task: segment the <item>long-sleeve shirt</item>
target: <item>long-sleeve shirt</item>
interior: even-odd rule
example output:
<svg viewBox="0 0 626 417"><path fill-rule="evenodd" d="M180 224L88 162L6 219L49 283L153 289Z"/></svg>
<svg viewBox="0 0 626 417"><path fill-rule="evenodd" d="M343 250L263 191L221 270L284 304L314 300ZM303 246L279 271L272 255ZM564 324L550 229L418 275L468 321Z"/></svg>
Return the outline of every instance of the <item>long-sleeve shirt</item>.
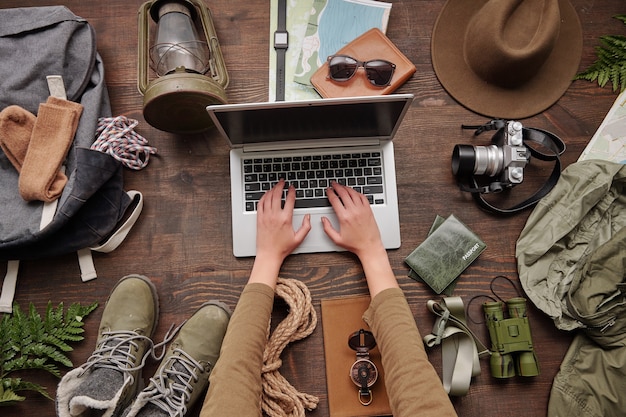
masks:
<svg viewBox="0 0 626 417"><path fill-rule="evenodd" d="M370 327L378 344L386 377L386 387L393 415L397 417L434 416L440 417L457 416L436 372L428 360L420 335L405 297L399 288L383 290L372 301L363 318ZM224 416L229 417L262 416L261 408L263 352L267 341L268 325L273 307L274 291L266 284L252 283L245 287L233 314L223 343L220 356L210 376L210 385L200 415L202 417Z"/></svg>

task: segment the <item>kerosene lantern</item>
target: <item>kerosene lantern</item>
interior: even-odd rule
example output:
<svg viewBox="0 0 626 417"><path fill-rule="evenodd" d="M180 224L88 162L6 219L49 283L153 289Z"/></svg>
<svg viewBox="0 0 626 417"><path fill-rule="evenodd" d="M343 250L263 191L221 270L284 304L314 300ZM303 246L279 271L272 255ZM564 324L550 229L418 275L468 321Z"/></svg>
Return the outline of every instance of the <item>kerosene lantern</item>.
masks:
<svg viewBox="0 0 626 417"><path fill-rule="evenodd" d="M188 134L202 132L214 125L205 109L207 105L227 103L225 90L229 80L210 12L201 0L153 0L145 3L140 8L138 14L139 39L138 58L138 89L144 95L143 110L144 118L151 125L157 129L173 133ZM149 67L156 73L156 78L150 80ZM201 25L204 39L199 35L198 18Z"/></svg>

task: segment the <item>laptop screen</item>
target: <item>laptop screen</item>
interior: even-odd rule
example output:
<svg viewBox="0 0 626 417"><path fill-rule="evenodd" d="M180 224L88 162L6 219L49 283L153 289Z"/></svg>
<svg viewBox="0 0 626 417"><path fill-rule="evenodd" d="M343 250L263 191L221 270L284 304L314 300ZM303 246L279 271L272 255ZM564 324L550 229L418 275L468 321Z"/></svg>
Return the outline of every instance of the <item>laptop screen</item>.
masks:
<svg viewBox="0 0 626 417"><path fill-rule="evenodd" d="M395 95L286 102L253 103L209 106L208 110L218 128L234 147L262 143L301 140L366 138L391 139L396 131L413 98L411 94L399 94Z"/></svg>

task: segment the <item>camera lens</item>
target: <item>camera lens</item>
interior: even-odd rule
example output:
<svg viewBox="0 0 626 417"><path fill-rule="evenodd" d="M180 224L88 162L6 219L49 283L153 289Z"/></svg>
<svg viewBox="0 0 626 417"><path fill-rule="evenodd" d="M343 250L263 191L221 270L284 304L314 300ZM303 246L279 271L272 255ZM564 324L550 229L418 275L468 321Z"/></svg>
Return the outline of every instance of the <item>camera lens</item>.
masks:
<svg viewBox="0 0 626 417"><path fill-rule="evenodd" d="M474 169L475 165L476 157L474 146L470 145L455 145L453 150L452 161L452 170L454 175L459 175L463 176L470 175L474 174Z"/></svg>
<svg viewBox="0 0 626 417"><path fill-rule="evenodd" d="M487 146L455 145L452 157L452 169L454 174L458 176L473 175L471 174L494 176L501 173L503 169L504 160L501 149L494 145Z"/></svg>

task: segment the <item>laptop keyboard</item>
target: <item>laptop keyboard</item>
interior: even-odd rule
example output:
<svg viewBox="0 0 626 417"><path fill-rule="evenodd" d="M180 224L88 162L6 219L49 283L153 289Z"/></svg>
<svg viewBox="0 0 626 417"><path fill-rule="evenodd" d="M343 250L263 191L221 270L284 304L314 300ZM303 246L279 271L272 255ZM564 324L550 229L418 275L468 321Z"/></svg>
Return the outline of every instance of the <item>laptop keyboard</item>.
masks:
<svg viewBox="0 0 626 417"><path fill-rule="evenodd" d="M332 181L351 187L367 196L370 204L384 204L384 199L382 159L380 152L365 152L361 153L347 153L315 154L296 156L291 155L282 157L244 159L243 166L245 211L256 211L258 200L282 178L286 181L285 194L288 185L293 185L296 190L296 199L295 208L326 207L331 205L326 196L326 190L330 185Z"/></svg>

